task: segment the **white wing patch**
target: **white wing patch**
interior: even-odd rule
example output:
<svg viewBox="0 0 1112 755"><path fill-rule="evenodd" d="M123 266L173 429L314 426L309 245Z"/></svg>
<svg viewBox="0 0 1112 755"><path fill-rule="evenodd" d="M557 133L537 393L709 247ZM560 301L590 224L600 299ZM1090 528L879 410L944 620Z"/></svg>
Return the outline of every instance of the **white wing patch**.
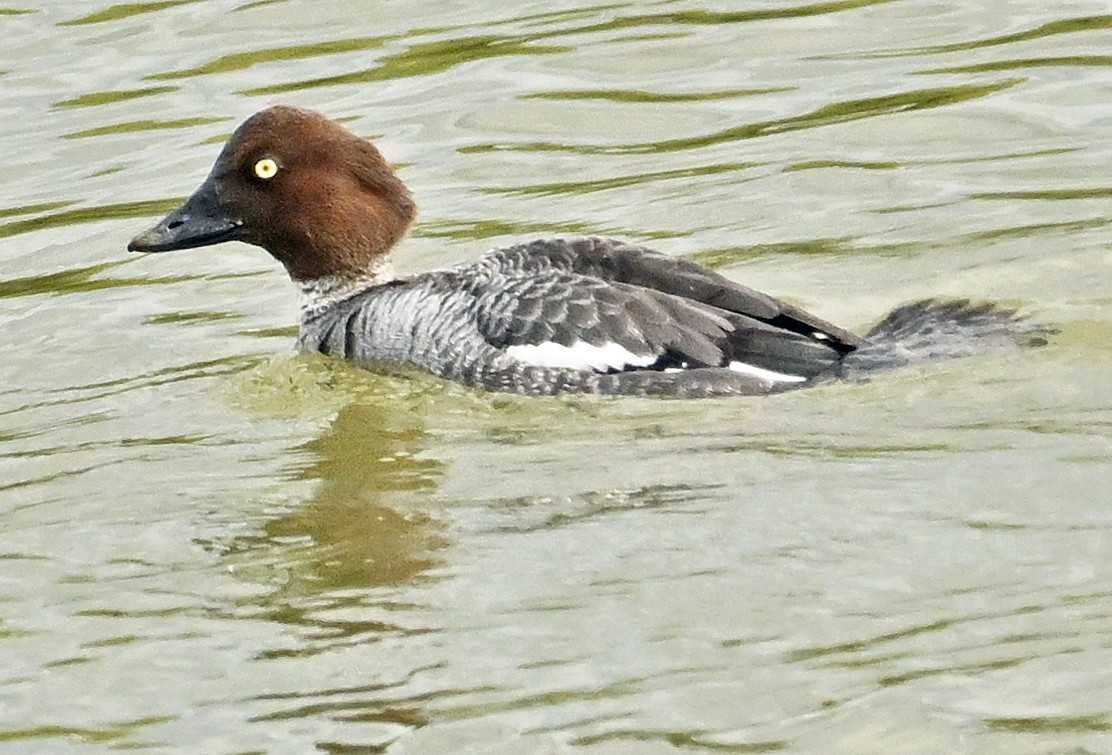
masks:
<svg viewBox="0 0 1112 755"><path fill-rule="evenodd" d="M658 356L654 354L637 354L616 343L597 345L579 341L568 346L553 342L514 345L505 349L507 355L523 363L539 367L604 371L613 370L619 371L633 367L648 367L657 361ZM732 361L728 366L730 370L773 382L805 382L807 377L777 372L739 361ZM682 368L669 368L664 372L680 372Z"/></svg>
<svg viewBox="0 0 1112 755"><path fill-rule="evenodd" d="M770 370L738 361L732 361L729 365L729 369L736 372L752 375L756 377L774 382L802 382L806 381L806 377L781 373Z"/></svg>
<svg viewBox="0 0 1112 755"><path fill-rule="evenodd" d="M539 344L522 344L510 346L506 350L507 355L532 366L602 371L621 370L631 367L647 367L657 361L658 356L654 354L635 354L617 343L609 343L598 345L578 341L568 346L553 342L547 342Z"/></svg>

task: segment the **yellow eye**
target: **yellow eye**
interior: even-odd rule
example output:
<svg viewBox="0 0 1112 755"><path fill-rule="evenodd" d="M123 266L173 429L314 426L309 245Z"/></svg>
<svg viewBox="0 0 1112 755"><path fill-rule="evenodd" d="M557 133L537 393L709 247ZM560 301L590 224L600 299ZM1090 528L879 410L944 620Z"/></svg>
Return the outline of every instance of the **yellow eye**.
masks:
<svg viewBox="0 0 1112 755"><path fill-rule="evenodd" d="M259 179L268 180L272 178L277 174L279 167L276 161L270 158L263 158L256 162L254 166L254 173Z"/></svg>

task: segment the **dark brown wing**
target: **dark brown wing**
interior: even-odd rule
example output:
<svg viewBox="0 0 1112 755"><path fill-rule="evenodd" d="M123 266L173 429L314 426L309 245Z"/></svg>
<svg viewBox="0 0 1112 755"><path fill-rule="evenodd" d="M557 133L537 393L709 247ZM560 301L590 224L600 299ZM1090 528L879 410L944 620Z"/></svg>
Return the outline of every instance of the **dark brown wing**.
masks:
<svg viewBox="0 0 1112 755"><path fill-rule="evenodd" d="M825 371L853 346L844 340L855 337L803 312L806 321L777 300L736 284L696 264L605 239L543 241L497 250L469 268L477 324L486 341L522 360L547 366L579 366L605 372L646 369L750 366L804 379Z"/></svg>
<svg viewBox="0 0 1112 755"><path fill-rule="evenodd" d="M504 271L515 270L528 274L547 269L561 270L667 293L756 321L819 342L844 354L868 344L867 340L794 306L735 282L697 263L612 239L589 237L576 239L545 239L497 250L487 259Z"/></svg>

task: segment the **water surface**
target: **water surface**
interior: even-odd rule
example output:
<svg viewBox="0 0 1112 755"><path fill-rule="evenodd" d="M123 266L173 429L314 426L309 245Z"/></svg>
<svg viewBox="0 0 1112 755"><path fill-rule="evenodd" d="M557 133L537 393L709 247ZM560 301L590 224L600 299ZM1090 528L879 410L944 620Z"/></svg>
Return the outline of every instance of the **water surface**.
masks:
<svg viewBox="0 0 1112 755"><path fill-rule="evenodd" d="M1112 452L1110 287L1112 18L1105 2L845 0L822 2L387 2L365 7L337 1L16 2L0 5L1 313L7 328L0 355L0 744L13 752L483 752L1098 753L1112 751ZM277 102L319 109L376 141L418 197L422 215L397 260L406 272L470 260L489 247L547 234L610 234L698 260L848 327L863 328L897 304L929 295L1000 300L1060 329L1049 347L1021 354L995 354L767 399L688 402L494 397L419 376L381 376L293 352L294 290L266 253L240 244L151 257L127 255L125 242L192 191L239 120Z"/></svg>

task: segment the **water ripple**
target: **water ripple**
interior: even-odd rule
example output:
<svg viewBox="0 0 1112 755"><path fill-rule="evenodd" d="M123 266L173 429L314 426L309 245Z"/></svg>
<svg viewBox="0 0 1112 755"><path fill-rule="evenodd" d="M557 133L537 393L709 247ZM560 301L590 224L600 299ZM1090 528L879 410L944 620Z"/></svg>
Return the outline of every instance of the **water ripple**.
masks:
<svg viewBox="0 0 1112 755"><path fill-rule="evenodd" d="M41 215L37 217L0 224L0 239L43 230L115 219L125 219L144 218L167 213L181 204L185 197L180 198L127 202L86 207ZM72 201L61 202L35 206L31 209L23 208L19 210L19 215L28 212L39 211L45 207L60 207L75 203Z"/></svg>
<svg viewBox="0 0 1112 755"><path fill-rule="evenodd" d="M114 5L106 9L71 20L60 22L58 26L75 26L107 23L188 4L201 2L204 0L162 0L158 2L148 2L130 3Z"/></svg>
<svg viewBox="0 0 1112 755"><path fill-rule="evenodd" d="M96 92L54 102L53 107L60 108L91 107L114 104L177 91L178 87L164 86L125 90L116 90L101 92ZM191 121L185 125L194 125Z"/></svg>
<svg viewBox="0 0 1112 755"><path fill-rule="evenodd" d="M321 87L369 83L379 81L437 74L468 63L491 58L557 54L572 51L571 47L533 44L526 40L516 40L494 35L477 35L463 38L415 44L403 52L382 57L377 67L328 76L246 89L239 93L248 96L268 96Z"/></svg>
<svg viewBox="0 0 1112 755"><path fill-rule="evenodd" d="M520 144L504 143L485 144L472 147L468 151L483 151L502 150L528 152L568 152L587 155L612 154L661 153L695 149L764 136L851 122L876 116L938 108L962 102L984 98L1009 89L1023 83L1024 79L1012 78L985 85L971 84L916 90L825 105L804 115L743 125L700 136L671 139L638 144L603 146L568 145L563 143L537 142Z"/></svg>
<svg viewBox="0 0 1112 755"><path fill-rule="evenodd" d="M1013 44L1062 35L1091 31L1097 31L1112 28L1112 15L1093 16L1054 20L1025 31L1001 35L965 42L921 47L900 51L894 51L885 54L892 56L928 55L967 51Z"/></svg>
<svg viewBox="0 0 1112 755"><path fill-rule="evenodd" d="M315 57L367 51L379 48L385 45L390 37L363 37L328 41L314 44L305 44L255 50L224 55L200 66L188 69L151 74L145 78L152 80L169 80L246 70L260 64L293 60L303 60Z"/></svg>

